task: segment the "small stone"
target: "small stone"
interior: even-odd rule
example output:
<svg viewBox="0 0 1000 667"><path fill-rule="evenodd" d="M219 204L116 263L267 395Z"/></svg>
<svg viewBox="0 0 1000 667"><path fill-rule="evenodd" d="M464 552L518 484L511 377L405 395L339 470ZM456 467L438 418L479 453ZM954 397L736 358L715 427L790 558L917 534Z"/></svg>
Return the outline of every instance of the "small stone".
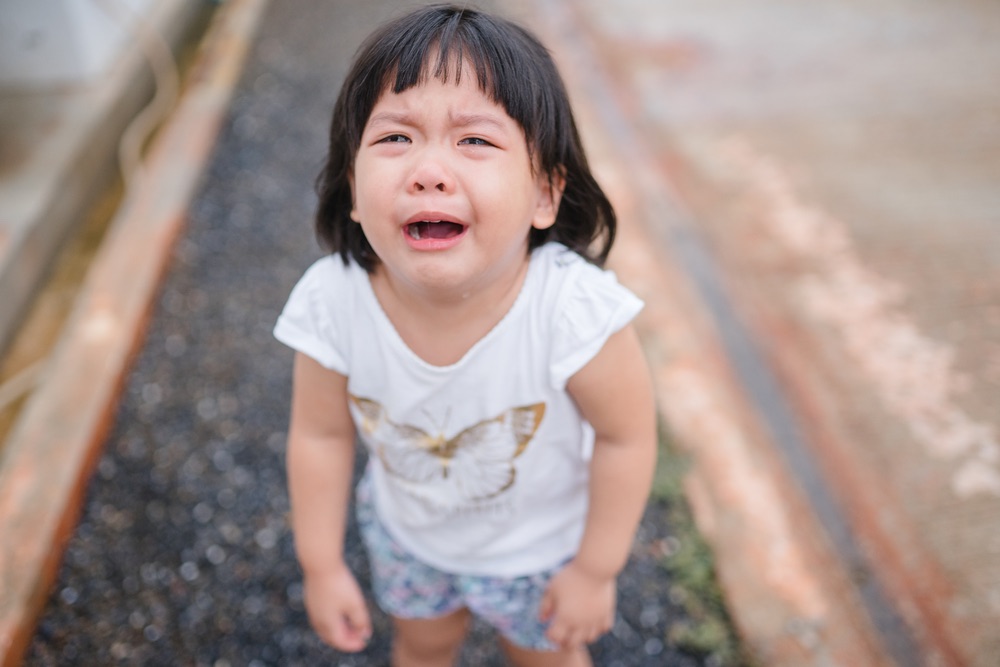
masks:
<svg viewBox="0 0 1000 667"><path fill-rule="evenodd" d="M213 544L206 549L206 558L214 565L219 565L226 561L226 552L221 546Z"/></svg>
<svg viewBox="0 0 1000 667"><path fill-rule="evenodd" d="M212 457L213 466L220 472L226 472L232 469L234 464L233 457L228 451L219 449Z"/></svg>
<svg viewBox="0 0 1000 667"><path fill-rule="evenodd" d="M196 580L200 574L198 567L194 562L189 561L182 564L180 568L180 574L185 580L191 582Z"/></svg>
<svg viewBox="0 0 1000 667"><path fill-rule="evenodd" d="M193 508L192 513L194 517L199 523L206 524L211 520L214 514L214 511L210 505L204 502L199 503Z"/></svg>
<svg viewBox="0 0 1000 667"><path fill-rule="evenodd" d="M224 488L217 493L217 500L220 506L225 509L229 509L232 508L236 501L236 494L232 489Z"/></svg>
<svg viewBox="0 0 1000 667"><path fill-rule="evenodd" d="M150 406L154 406L160 403L163 397L163 391L158 383L146 383L141 389L142 398L146 405Z"/></svg>
<svg viewBox="0 0 1000 667"><path fill-rule="evenodd" d="M187 348L187 345L183 337L177 334L171 334L166 338L164 347L168 355L173 358L177 358L183 355Z"/></svg>
<svg viewBox="0 0 1000 667"><path fill-rule="evenodd" d="M146 639L151 642L155 642L162 638L163 634L159 627L154 624L150 624L143 629L143 634Z"/></svg>
<svg viewBox="0 0 1000 667"><path fill-rule="evenodd" d="M103 458L98 467L98 471L102 479L106 481L109 481L113 479L117 473L117 466L114 460L110 458Z"/></svg>
<svg viewBox="0 0 1000 667"><path fill-rule="evenodd" d="M199 416L205 421L209 421L217 417L218 412L215 400L211 397L206 397L199 401L196 406L196 410Z"/></svg>
<svg viewBox="0 0 1000 667"><path fill-rule="evenodd" d="M263 528L255 533L254 540L262 549L272 549L277 543L278 537L274 530L267 528Z"/></svg>
<svg viewBox="0 0 1000 667"><path fill-rule="evenodd" d="M65 587L60 592L60 597L62 601L69 605L75 604L79 598L79 593L74 587Z"/></svg>
<svg viewBox="0 0 1000 667"><path fill-rule="evenodd" d="M641 625L646 628L655 626L660 620L661 616L659 608L654 606L646 606L641 611L639 619Z"/></svg>

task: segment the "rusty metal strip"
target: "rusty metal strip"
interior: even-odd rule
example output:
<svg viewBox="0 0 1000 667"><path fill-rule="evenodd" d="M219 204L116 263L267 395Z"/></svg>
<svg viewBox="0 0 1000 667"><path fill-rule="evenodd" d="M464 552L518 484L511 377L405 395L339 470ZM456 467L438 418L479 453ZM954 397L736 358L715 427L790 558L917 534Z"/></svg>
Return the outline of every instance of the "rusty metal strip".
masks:
<svg viewBox="0 0 1000 667"><path fill-rule="evenodd" d="M0 471L0 666L11 667L20 663L57 571L66 542L78 518L83 493L107 431L131 357L141 343L151 303L187 214L187 208L209 157L250 46L250 40L266 6L266 0L229 0L219 9L207 33L181 101L153 145L131 201L112 221L109 233L93 263L43 379L9 437Z"/></svg>

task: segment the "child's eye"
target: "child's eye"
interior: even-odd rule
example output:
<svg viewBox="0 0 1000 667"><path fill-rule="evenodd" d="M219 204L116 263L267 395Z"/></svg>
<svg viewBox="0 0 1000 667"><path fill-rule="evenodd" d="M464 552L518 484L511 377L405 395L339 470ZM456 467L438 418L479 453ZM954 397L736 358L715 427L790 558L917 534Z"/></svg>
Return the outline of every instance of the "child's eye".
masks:
<svg viewBox="0 0 1000 667"><path fill-rule="evenodd" d="M394 134L386 136L380 139L377 143L404 143L409 141L408 137L404 135L400 134Z"/></svg>
<svg viewBox="0 0 1000 667"><path fill-rule="evenodd" d="M458 143L461 145L492 146L490 142L480 137L471 137L463 139Z"/></svg>

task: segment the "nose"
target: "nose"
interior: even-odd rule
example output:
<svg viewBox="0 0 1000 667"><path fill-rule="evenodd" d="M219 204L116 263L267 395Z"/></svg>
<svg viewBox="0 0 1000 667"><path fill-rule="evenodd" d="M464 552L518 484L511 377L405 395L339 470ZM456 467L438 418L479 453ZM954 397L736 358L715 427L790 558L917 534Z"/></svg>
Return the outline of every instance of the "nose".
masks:
<svg viewBox="0 0 1000 667"><path fill-rule="evenodd" d="M410 181L410 191L414 193L428 191L449 192L454 189L454 177L444 157L439 150L428 148L417 154Z"/></svg>

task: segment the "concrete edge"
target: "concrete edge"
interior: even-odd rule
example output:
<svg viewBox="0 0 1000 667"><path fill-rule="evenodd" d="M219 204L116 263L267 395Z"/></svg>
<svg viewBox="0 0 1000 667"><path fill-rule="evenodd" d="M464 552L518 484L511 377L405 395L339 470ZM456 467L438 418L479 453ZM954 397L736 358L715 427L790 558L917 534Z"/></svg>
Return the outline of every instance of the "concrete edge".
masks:
<svg viewBox="0 0 1000 667"><path fill-rule="evenodd" d="M810 440L818 445L815 449L818 462L839 482L834 491L868 560L871 573L882 585L916 640L923 665L965 664L973 660L963 640L974 632L974 628L964 627L961 618L947 611L955 596L954 586L941 566L922 545L914 525L904 517L900 500L884 483L877 471L861 464L853 457L850 438L831 398L831 389L825 380L834 374L823 367L822 352L802 329L738 285L731 285L732 292L739 295L747 321L762 341L781 340L780 354L773 344L766 347L765 353L785 386L794 388L792 395L796 409L808 418L803 421Z"/></svg>
<svg viewBox="0 0 1000 667"><path fill-rule="evenodd" d="M22 315L29 305L57 253L80 220L80 213L92 207L97 197L111 182L116 169L116 147L123 128L146 101L152 88L152 79L145 57L134 40L104 79L72 88L32 93L16 87L13 94L25 98L44 98L44 103L67 107L59 113L60 121L31 150L23 165L11 178L5 179L2 214L8 231L0 248L0 292L6 296L0 304L0 353L11 344ZM156 5L150 19L174 50L188 38L200 9L199 3L188 0L173 0Z"/></svg>
<svg viewBox="0 0 1000 667"><path fill-rule="evenodd" d="M59 567L63 550L79 516L83 494L112 419L132 355L141 344L150 307L223 120L266 0L231 0L220 7L204 39L181 102L153 144L136 189L114 221L92 265L40 385L12 431L0 463L0 581L0 666L11 667L21 662Z"/></svg>
<svg viewBox="0 0 1000 667"><path fill-rule="evenodd" d="M676 190L652 157L626 148L630 138L622 135L625 104L611 77L601 67L582 12L556 0L549 0L546 42L552 46L570 90L594 168L619 213L619 238L610 262L622 279L648 303L637 323L649 356L660 408L681 446L693 460L684 486L699 529L715 551L718 576L739 631L756 659L767 666L888 665L892 663L853 586L850 573L838 559L818 519L756 415L727 358L707 311L688 277L680 274L661 238L650 230L683 207L669 195Z"/></svg>
<svg viewBox="0 0 1000 667"><path fill-rule="evenodd" d="M811 454L829 482L830 496L841 510L852 535L859 558L845 560L843 544L827 550L847 587L865 590L870 597L872 589L878 589L887 605L880 610L869 607L858 615L859 621L867 622L876 634L880 625L883 655L899 664L963 664L975 660L968 639L983 631L951 609L957 594L953 583L941 563L922 544L916 528L905 516L900 498L880 479L878 471L858 460L844 417L837 408L835 397L838 391L830 379L837 376L816 337L803 324L730 275L722 275L726 292L732 295L739 319L746 325L797 414ZM700 181L699 170L681 154L668 148L653 167L661 173L664 183L692 183ZM784 464L778 461L778 473L788 484L797 485ZM829 543L830 530L815 522L819 539ZM752 177L746 177L742 187L751 192L756 185ZM593 40L599 32L593 25L585 28ZM886 609L895 612L896 618L886 618ZM701 212L712 211L701 202ZM672 185L669 189L677 193L682 188ZM771 166L785 167L778 160ZM580 10L581 22L587 19Z"/></svg>
<svg viewBox="0 0 1000 667"><path fill-rule="evenodd" d="M805 498L799 491L741 393L714 332L684 283L686 279L665 266L663 257L651 250L657 244L646 235L642 219L624 219L614 266L625 283L635 288L648 307L636 323L650 359L660 409L679 444L693 462L685 480L685 493L695 513L697 526L714 550L718 576L738 630L757 660L767 666L846 665L890 665L853 592L848 575L827 545Z"/></svg>

